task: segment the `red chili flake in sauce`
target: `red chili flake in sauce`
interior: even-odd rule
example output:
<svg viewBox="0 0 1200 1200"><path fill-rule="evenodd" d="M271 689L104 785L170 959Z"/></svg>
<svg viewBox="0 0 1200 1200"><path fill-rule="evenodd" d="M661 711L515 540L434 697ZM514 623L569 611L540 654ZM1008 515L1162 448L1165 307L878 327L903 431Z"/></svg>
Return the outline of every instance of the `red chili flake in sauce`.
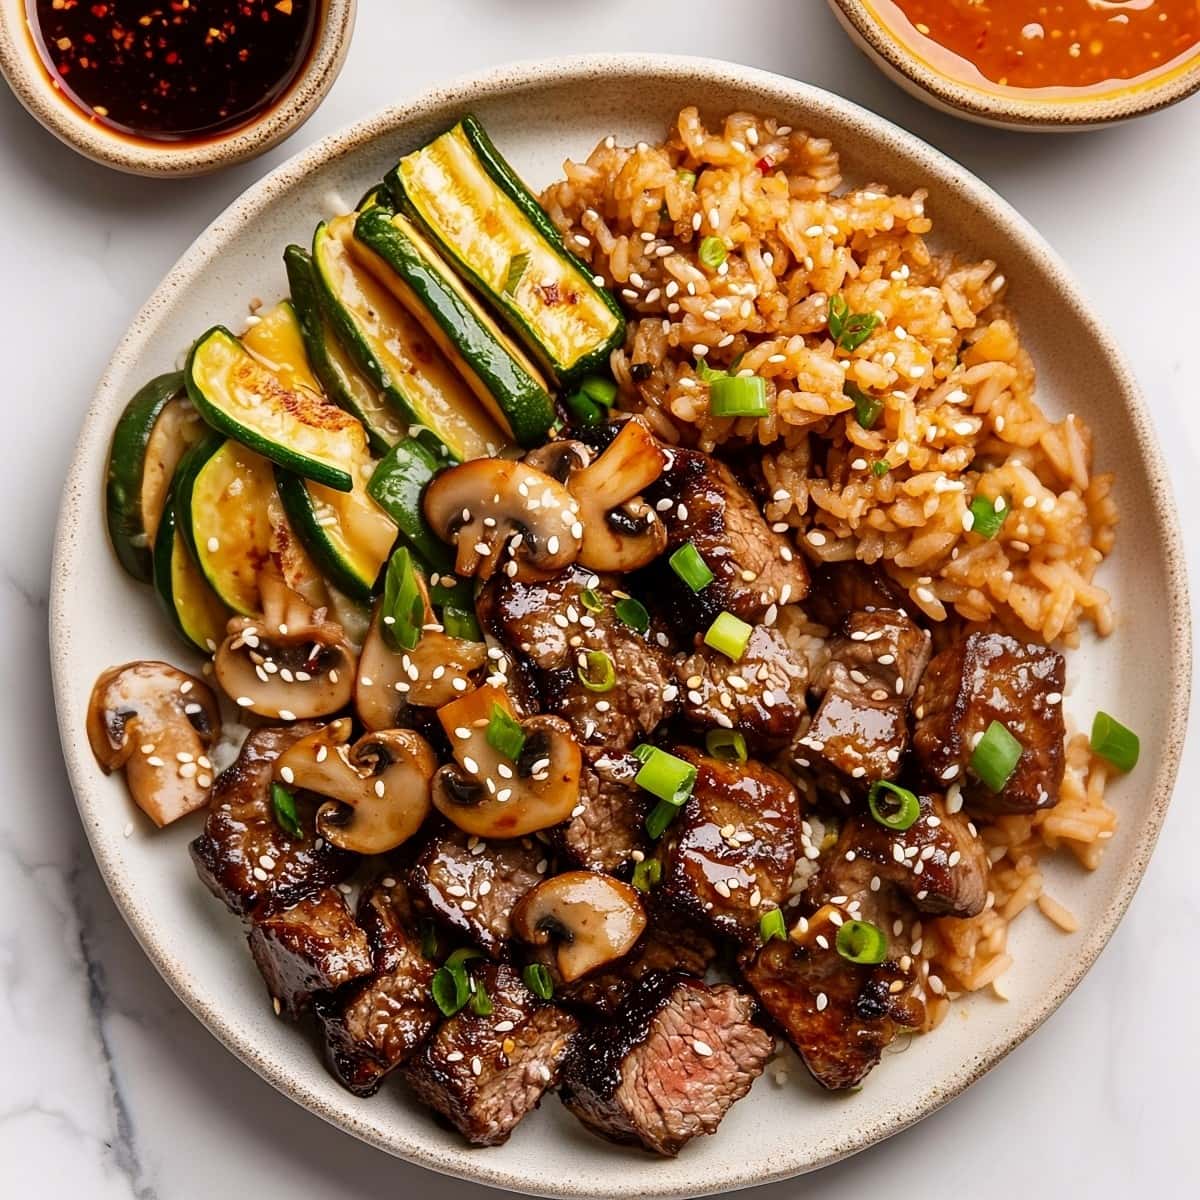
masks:
<svg viewBox="0 0 1200 1200"><path fill-rule="evenodd" d="M769 174L774 168L774 162L770 157L764 156L757 161L756 168L764 175Z"/></svg>
<svg viewBox="0 0 1200 1200"><path fill-rule="evenodd" d="M321 0L112 0L90 3L80 0L29 0L30 24L43 61L64 95L98 122L124 134L159 141L199 140L221 134L248 122L279 101L302 69L314 41Z"/></svg>
<svg viewBox="0 0 1200 1200"><path fill-rule="evenodd" d="M1116 81L1131 80L1157 71L1200 43L1200 4L1195 0L987 0L888 0L879 7L899 9L919 35L937 44L969 68L958 72L960 78L971 79L971 67L993 82L1016 88L1093 88Z"/></svg>

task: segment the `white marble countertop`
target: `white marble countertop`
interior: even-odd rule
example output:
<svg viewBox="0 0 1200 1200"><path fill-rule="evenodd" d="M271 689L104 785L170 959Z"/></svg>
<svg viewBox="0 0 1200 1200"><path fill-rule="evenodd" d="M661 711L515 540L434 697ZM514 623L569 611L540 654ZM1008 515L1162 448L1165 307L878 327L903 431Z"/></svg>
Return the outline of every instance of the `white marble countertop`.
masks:
<svg viewBox="0 0 1200 1200"><path fill-rule="evenodd" d="M119 176L84 162L51 138L0 88L0 343L11 456L1 482L8 519L0 532L0 620L8 631L0 739L5 780L0 836L0 1193L95 1200L189 1200L226 1195L369 1198L419 1189L428 1196L485 1197L484 1189L430 1175L357 1143L291 1104L227 1054L183 1008L143 957L101 884L81 831L60 759L47 668L46 616L51 540L61 481L83 412L117 338L155 284L200 229L247 185L294 150L372 109L457 74L515 59L594 50L666 50L739 60L835 90L914 131L964 163L1012 201L1065 257L1133 362L1157 422L1196 559L1200 464L1193 414L1200 392L1184 371L1200 319L1196 280L1200 277L1200 100L1107 132L1054 138L986 131L935 113L895 90L851 48L820 0L591 0L361 0L358 29L346 68L320 112L298 135L264 159L204 180L168 183ZM1200 762L1193 740L1157 854L1130 912L1093 971L1047 1025L959 1100L914 1129L818 1176L761 1190L760 1196L856 1197L920 1171L924 1194L969 1196L1181 1194L1194 1165L1194 1108L1182 1090L1200 1069L1193 1017L1200 988L1200 915L1194 858L1200 823L1190 786Z"/></svg>

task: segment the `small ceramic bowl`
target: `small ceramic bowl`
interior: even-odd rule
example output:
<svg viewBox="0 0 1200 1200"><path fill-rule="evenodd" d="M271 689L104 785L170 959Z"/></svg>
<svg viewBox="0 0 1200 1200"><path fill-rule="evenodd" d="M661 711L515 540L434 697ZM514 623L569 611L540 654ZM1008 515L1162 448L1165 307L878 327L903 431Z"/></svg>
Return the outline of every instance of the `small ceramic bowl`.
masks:
<svg viewBox="0 0 1200 1200"><path fill-rule="evenodd" d="M977 81L966 82L950 74L937 59L953 57L916 31L896 5L887 0L827 0L838 19L854 41L882 71L912 95L938 109L982 124L1038 132L1056 132L1091 129L1153 112L1184 99L1200 89L1200 46L1155 74L1129 81L1116 81L1106 90L1081 89L1078 95L1038 95L1034 90L998 86L980 75Z"/></svg>
<svg viewBox="0 0 1200 1200"><path fill-rule="evenodd" d="M90 160L133 174L178 177L200 175L253 158L279 143L302 125L316 109L339 74L349 46L358 0L323 0L315 37L305 64L281 98L250 121L211 138L170 143L124 135L97 122L58 90L36 47L28 16L31 0L0 0L0 70L20 102L50 132Z"/></svg>

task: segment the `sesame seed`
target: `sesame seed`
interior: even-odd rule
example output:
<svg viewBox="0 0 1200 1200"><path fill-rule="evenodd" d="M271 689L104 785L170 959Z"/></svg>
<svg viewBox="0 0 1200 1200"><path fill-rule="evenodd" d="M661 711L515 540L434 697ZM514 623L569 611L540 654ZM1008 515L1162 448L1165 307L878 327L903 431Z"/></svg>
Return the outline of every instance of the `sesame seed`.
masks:
<svg viewBox="0 0 1200 1200"><path fill-rule="evenodd" d="M713 1049L705 1042L699 1039L695 1039L692 1044L695 1052L702 1057L709 1057L713 1055Z"/></svg>
<svg viewBox="0 0 1200 1200"><path fill-rule="evenodd" d="M828 996L823 992L818 994L816 1001L816 1008L818 1012L823 1012L828 1005Z"/></svg>

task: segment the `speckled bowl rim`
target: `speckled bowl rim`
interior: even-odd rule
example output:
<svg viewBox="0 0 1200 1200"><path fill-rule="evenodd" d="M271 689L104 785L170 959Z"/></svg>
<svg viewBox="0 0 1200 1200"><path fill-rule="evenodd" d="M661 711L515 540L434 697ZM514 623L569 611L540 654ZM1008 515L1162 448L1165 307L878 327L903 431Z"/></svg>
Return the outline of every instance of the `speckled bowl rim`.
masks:
<svg viewBox="0 0 1200 1200"><path fill-rule="evenodd" d="M1196 48L1191 59L1173 70L1161 81L1153 81L1093 98L1054 99L1026 98L997 93L952 79L904 44L874 12L870 0L827 0L841 24L862 44L871 58L889 74L901 75L916 95L969 118L1000 125L1033 130L1063 130L1092 128L1149 114L1188 98L1200 89L1200 47Z"/></svg>
<svg viewBox="0 0 1200 1200"><path fill-rule="evenodd" d="M66 483L56 532L50 603L50 653L61 740L69 776L102 873L115 902L154 965L184 1003L227 1048L273 1086L325 1120L390 1153L449 1175L528 1194L605 1197L690 1197L782 1180L833 1163L907 1128L962 1092L1042 1024L1079 983L1119 923L1144 873L1167 810L1184 741L1191 676L1191 641L1186 568L1180 529L1163 460L1148 411L1129 368L1085 302L1063 262L1007 202L949 158L872 113L820 89L759 70L708 59L663 55L591 55L512 65L470 76L383 110L329 136L293 157L245 192L197 238L142 309L118 347L87 414ZM94 536L101 515L92 503L97 481L84 477L80 455L94 439L109 438L117 375L141 355L158 310L205 269L230 235L272 204L280 191L300 184L318 164L347 156L375 137L390 136L410 124L525 90L564 85L583 86L598 76L626 78L633 96L640 81L752 89L765 111L777 104L804 104L833 114L876 140L899 143L936 186L957 190L1021 245L1059 284L1062 303L1106 346L1131 422L1138 452L1144 465L1167 578L1164 610L1170 638L1170 696L1163 738L1165 750L1150 781L1149 818L1139 827L1101 920L1083 934L1074 965L1029 1011L1002 1046L967 1060L918 1106L891 1105L819 1147L780 1143L769 1169L749 1170L730 1154L727 1168L689 1177L675 1173L659 1186L654 1174L615 1162L610 1179L585 1191L531 1168L515 1170L477 1150L431 1148L415 1138L377 1136L356 1117L348 1094L344 1105L330 1102L268 1060L223 1010L207 1007L190 988L186 965L177 961L168 935L135 908L118 864L95 839L87 808L95 805L95 766L81 734L85 719L68 674L67 598L61 585L76 531L87 526Z"/></svg>
<svg viewBox="0 0 1200 1200"><path fill-rule="evenodd" d="M307 63L278 103L250 123L216 138L172 148L122 137L99 126L55 91L25 28L25 0L0 0L0 70L20 103L50 133L88 159L130 174L178 178L203 174L240 163L266 152L300 128L313 114L336 80L348 52L357 12L357 0L323 0L326 13Z"/></svg>

